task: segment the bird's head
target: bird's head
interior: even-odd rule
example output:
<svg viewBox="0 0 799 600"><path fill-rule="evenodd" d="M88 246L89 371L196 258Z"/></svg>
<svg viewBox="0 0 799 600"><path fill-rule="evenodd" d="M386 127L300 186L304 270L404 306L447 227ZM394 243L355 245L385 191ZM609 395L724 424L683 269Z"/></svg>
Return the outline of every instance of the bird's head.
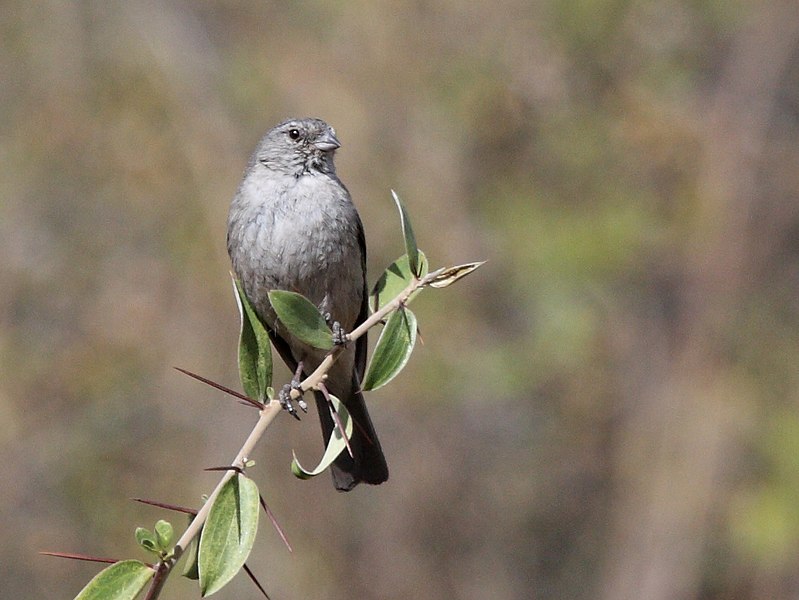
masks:
<svg viewBox="0 0 799 600"><path fill-rule="evenodd" d="M297 177L310 172L335 173L333 158L335 150L340 147L340 143L336 137L334 129L321 119L314 118L288 119L274 128L264 136L259 144L254 157L257 162L272 170L283 172Z"/></svg>

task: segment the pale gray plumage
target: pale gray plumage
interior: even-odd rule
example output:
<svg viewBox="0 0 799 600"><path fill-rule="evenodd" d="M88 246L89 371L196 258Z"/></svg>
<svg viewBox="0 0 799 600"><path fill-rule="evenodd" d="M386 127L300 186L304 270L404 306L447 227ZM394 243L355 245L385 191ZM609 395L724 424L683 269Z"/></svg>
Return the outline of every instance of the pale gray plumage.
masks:
<svg viewBox="0 0 799 600"><path fill-rule="evenodd" d="M245 293L268 328L275 346L292 371L301 360L306 374L312 372L324 358L325 352L302 343L289 334L277 319L268 301L268 291L275 289L294 291L304 295L349 332L368 315L365 269L365 245L362 224L346 188L336 176L332 155L340 145L332 128L320 119L303 118L287 120L269 131L258 144L231 205L228 222L228 249L235 273L242 283ZM339 490L350 490L361 481L374 484L382 483L388 476L386 462L359 389L366 358L366 336L347 346L330 372L326 384L330 392L340 398L353 416L355 427L351 442L355 458L344 452L332 466L334 483ZM325 400L317 391L316 397L326 443L334 427Z"/></svg>

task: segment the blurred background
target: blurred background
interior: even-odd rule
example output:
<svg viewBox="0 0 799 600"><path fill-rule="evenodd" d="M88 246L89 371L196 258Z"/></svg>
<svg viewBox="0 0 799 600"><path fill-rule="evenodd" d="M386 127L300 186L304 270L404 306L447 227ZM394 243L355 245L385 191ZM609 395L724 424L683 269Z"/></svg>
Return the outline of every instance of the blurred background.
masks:
<svg viewBox="0 0 799 600"><path fill-rule="evenodd" d="M386 485L337 495L327 475L302 483L288 472L292 447L310 465L322 450L316 417L279 419L259 448L253 475L295 547L291 556L264 519L250 564L273 598L380 599L778 599L799 597L799 7L795 0L765 2L677 0L497 0L491 3L383 1L296 2L5 1L0 6L0 306L0 597L71 599L100 567L36 555L49 549L148 560L134 543L133 530L165 517L180 525L184 518L128 501L139 496L195 507L219 477L201 468L229 463L255 420L253 412L173 370L178 365L237 388L238 319L225 247L226 213L249 154L264 131L285 117L312 115L327 119L339 133L338 171L361 210L369 246L370 282L404 250L391 188L402 197L433 267L487 259L485 267L448 290L424 292L414 303L424 338L403 375L368 399L393 474ZM163 598L199 598L196 584L174 576ZM217 598L259 597L241 574Z"/></svg>

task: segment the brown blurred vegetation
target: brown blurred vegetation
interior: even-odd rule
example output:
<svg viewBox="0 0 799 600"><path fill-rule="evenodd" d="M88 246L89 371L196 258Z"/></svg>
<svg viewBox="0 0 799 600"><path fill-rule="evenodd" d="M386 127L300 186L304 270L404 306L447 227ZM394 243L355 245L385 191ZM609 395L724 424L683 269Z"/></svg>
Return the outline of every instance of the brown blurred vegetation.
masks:
<svg viewBox="0 0 799 600"><path fill-rule="evenodd" d="M343 143L337 165L366 222L371 279L402 250L390 189L396 189L408 206L421 245L435 266L489 258L484 268L448 291L424 293L415 304L425 342L396 383L369 396L393 475L387 485L336 495L327 477L301 483L289 474L290 447L310 458L320 451L316 419L280 420L258 452L255 476L296 547L292 557L265 524L250 563L274 598L375 598L778 599L799 597L799 4L792 0L756 3L685 0L502 0L495 2L101 2L8 0L0 5L0 489L0 597L71 598L98 568L35 555L41 549L144 558L132 540L135 525L151 526L162 513L127 501L137 495L194 506L218 477L200 470L230 460L254 420L251 412L171 370L175 364L235 386L237 321L224 245L226 211L251 148L265 129L286 116L319 115L335 125ZM197 598L194 585L176 576L164 597ZM219 598L256 597L249 582L240 576Z"/></svg>

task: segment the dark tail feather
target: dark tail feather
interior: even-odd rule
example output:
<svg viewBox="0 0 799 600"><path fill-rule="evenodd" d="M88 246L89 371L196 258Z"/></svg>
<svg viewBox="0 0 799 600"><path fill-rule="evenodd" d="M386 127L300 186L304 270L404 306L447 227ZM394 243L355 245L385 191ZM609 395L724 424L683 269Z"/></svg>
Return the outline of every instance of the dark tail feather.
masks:
<svg viewBox="0 0 799 600"><path fill-rule="evenodd" d="M350 443L354 456L350 456L346 450L338 457L331 467L334 484L338 491L349 491L362 482L375 485L385 482L388 477L388 467L365 404L363 396L360 392L354 392L349 399L342 399L353 420L353 431ZM334 422L331 416L326 399L320 392L314 392L325 442L326 445L334 428Z"/></svg>

